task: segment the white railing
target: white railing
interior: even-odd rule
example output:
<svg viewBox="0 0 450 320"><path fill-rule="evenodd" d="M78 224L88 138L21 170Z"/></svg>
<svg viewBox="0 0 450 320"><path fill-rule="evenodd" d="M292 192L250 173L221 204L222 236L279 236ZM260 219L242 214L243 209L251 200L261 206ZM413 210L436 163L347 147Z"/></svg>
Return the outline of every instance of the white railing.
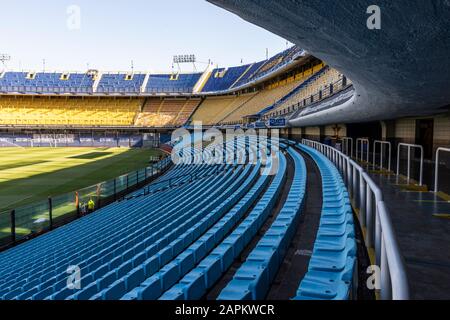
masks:
<svg viewBox="0 0 450 320"><path fill-rule="evenodd" d="M386 141L375 140L374 142L373 151L373 162L374 168L376 165L376 148L379 143L380 147L380 168L382 171L384 163L385 162L383 162L385 154L385 149L382 147L387 146L388 146L388 157L387 155L388 161L388 171L391 171L391 154L392 146L390 142Z"/></svg>
<svg viewBox="0 0 450 320"><path fill-rule="evenodd" d="M367 153L366 162L368 163L370 162L369 158L370 150L370 143L368 139L364 138L358 138L356 141L356 160L360 160L362 163L364 160L364 145L368 146L367 147ZM359 149L361 149L361 152L359 152ZM361 155L359 159L359 154ZM362 146L361 147L361 148L358 147Z"/></svg>
<svg viewBox="0 0 450 320"><path fill-rule="evenodd" d="M420 168L420 172L419 185L422 186L423 184L423 171L424 155L424 151L423 146L415 144L399 143L397 149L397 175L400 175L400 152L402 147L406 147L408 155L407 156L407 183L409 184L411 176L411 149L419 149L421 152Z"/></svg>
<svg viewBox="0 0 450 320"><path fill-rule="evenodd" d="M342 140L342 150L344 153L345 154L353 158L353 138L349 137L343 137ZM350 155L349 152L349 141L350 143Z"/></svg>
<svg viewBox="0 0 450 320"><path fill-rule="evenodd" d="M381 190L364 170L364 169L348 156L334 148L330 146L314 141L303 139L301 143L314 148L322 153L326 156L334 163L341 173L354 205L359 209L359 219L361 227L366 230L365 241L367 248L374 248L375 255L375 259L374 263L379 267L381 272L380 279L380 299L409 300L409 289L407 277L403 260L399 248L388 210L383 200L383 196Z"/></svg>
<svg viewBox="0 0 450 320"><path fill-rule="evenodd" d="M436 152L435 169L435 177L434 192L438 192L439 176L439 156L440 152L450 152L450 148L446 148L440 147L442 148L438 148Z"/></svg>

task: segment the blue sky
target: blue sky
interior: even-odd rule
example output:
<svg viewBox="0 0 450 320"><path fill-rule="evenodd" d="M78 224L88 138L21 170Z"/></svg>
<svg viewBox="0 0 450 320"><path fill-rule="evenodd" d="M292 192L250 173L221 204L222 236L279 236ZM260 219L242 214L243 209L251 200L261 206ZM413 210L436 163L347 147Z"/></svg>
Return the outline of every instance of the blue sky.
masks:
<svg viewBox="0 0 450 320"><path fill-rule="evenodd" d="M44 58L47 71L86 70L89 62L89 67L106 71L127 71L131 69L131 60L134 60L134 70L155 72L171 70L172 56L176 54L195 54L200 62L207 62L210 58L215 65L224 66L240 65L242 58L244 63L251 63L265 58L267 47L270 56L287 48L285 40L265 30L246 22L232 14L203 0L26 0L2 1L0 25L0 53L10 54L12 59L8 64L8 70L42 70ZM77 15L67 11L71 5L76 5L80 10L79 20L76 19ZM182 66L182 71L192 71L192 65ZM197 67L199 71L204 71L206 64L199 63ZM80 28L70 29L76 24L80 20Z"/></svg>

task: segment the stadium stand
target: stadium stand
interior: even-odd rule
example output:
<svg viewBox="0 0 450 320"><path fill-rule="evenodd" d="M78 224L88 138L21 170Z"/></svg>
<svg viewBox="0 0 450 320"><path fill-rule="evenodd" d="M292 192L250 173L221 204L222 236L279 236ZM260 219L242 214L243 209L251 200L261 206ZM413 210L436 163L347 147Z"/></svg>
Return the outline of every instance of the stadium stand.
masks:
<svg viewBox="0 0 450 320"><path fill-rule="evenodd" d="M343 79L343 75L336 70L326 66L319 72L311 74L311 77L295 90L285 99L274 105L271 109L264 110L260 114L264 114L263 118L275 117L277 116L286 114L291 112L314 101L314 99L324 99L343 88L344 88L341 83L339 87L336 83ZM351 81L347 80L347 85L351 84ZM331 93L330 90L330 86L334 86ZM321 93L319 98L316 94Z"/></svg>
<svg viewBox="0 0 450 320"><path fill-rule="evenodd" d="M101 93L140 93L146 74L135 74L131 73L127 74L123 73L119 73L117 74L102 74L101 78L98 85L96 92Z"/></svg>
<svg viewBox="0 0 450 320"><path fill-rule="evenodd" d="M192 93L193 89L195 85L201 77L202 73L195 73L189 74L176 73L172 74L151 74L148 80L145 91L148 93Z"/></svg>
<svg viewBox="0 0 450 320"><path fill-rule="evenodd" d="M239 80L242 75L247 72L251 65L245 65L243 66L227 68L217 68L213 70L208 80L202 90L204 92L217 92L229 89L237 80Z"/></svg>
<svg viewBox="0 0 450 320"><path fill-rule="evenodd" d="M229 198L247 178L252 166L214 165L180 165L146 190L125 201L119 202L99 210L96 214L88 216L2 254L0 261L2 278L0 286L2 299L41 299L45 298L64 299L75 292L80 299L107 288L98 298L110 298L116 290L108 287L119 277L124 276L130 271L134 272L127 277L128 285L137 285L136 281L143 270L152 274L156 263L165 264L172 254L194 240L190 235L181 242L179 236L183 235L202 234L214 220L226 211L226 206L219 211L218 208L226 203L225 199ZM82 270L82 290L77 292L66 287L65 282L61 280L69 261L76 263ZM166 212L161 216L161 204L168 207ZM133 264L141 266L137 273L132 270ZM195 174L195 178L185 175L190 171ZM212 190L208 197L203 196L206 190ZM45 257L35 263L34 257ZM15 267L15 276L8 272ZM169 179L168 186L161 185ZM17 281L20 277L27 282ZM172 242L173 248L166 245ZM235 202L239 198L234 194ZM176 193L183 197L175 197ZM79 243L83 243L82 251ZM110 230L120 230L115 233ZM48 255L43 252L53 252Z"/></svg>
<svg viewBox="0 0 450 320"><path fill-rule="evenodd" d="M256 63L252 65L250 69L238 82L232 86L236 88L242 86L251 81L255 81L264 76L271 73L292 62L297 56L302 54L304 51L297 46L292 46L284 51L275 55L267 60Z"/></svg>
<svg viewBox="0 0 450 320"><path fill-rule="evenodd" d="M255 74L262 66L265 62L266 61L261 61L252 64L241 77L241 78L236 81L231 87L232 88L238 87L244 85L250 81Z"/></svg>
<svg viewBox="0 0 450 320"><path fill-rule="evenodd" d="M280 81L270 85L266 88L258 92L255 97L234 110L220 120L219 123L226 124L230 124L243 123L243 117L250 115L254 115L269 106L274 104L288 94L306 79L299 74L298 76L292 76L285 80Z"/></svg>
<svg viewBox="0 0 450 320"><path fill-rule="evenodd" d="M262 235L250 248L249 253L216 297L220 300L255 300L264 299L272 285L298 227L305 199L307 174L305 162L299 150L305 153L316 163L321 176L323 204L313 250L306 273L300 282L295 300L324 299L344 300L353 298L356 269L356 243L352 209L346 188L338 169L321 153L310 147L283 139L280 145L283 152L276 152L278 168L273 177L261 171L276 167L274 158L269 157L263 163L261 151L249 136L225 142L225 154L236 148L251 157L257 157L255 163L241 164L239 157L233 157L232 164L205 164L216 156L216 144L212 143L204 149L179 149L179 155L186 161L175 166L151 184L98 211L0 254L0 300L117 300L193 300L205 297L241 256L258 234ZM82 275L80 289L67 287L67 266L78 266ZM287 186L287 192L278 209L273 211L287 180L289 161L293 167L292 176ZM194 142L189 147L198 145Z"/></svg>
<svg viewBox="0 0 450 320"><path fill-rule="evenodd" d="M85 126L128 126L133 125L133 121L143 102L143 99L129 98L91 98L69 97L31 97L9 96L0 96L0 124L5 125L62 125Z"/></svg>
<svg viewBox="0 0 450 320"><path fill-rule="evenodd" d="M291 241L296 231L303 205L306 188L306 167L303 158L295 151L291 147L287 150L295 163L295 171L292 183L290 187L289 193L283 207L269 229L250 254L243 265L237 271L233 278L222 291L218 298L220 300L260 300L264 298L268 291L270 286L276 275Z"/></svg>
<svg viewBox="0 0 450 320"><path fill-rule="evenodd" d="M201 102L201 99L170 99L148 98L145 103L142 111L138 115L135 122L136 126L160 127L169 126L180 126L184 125Z"/></svg>
<svg viewBox="0 0 450 320"><path fill-rule="evenodd" d="M274 104L262 110L258 113L262 118L266 118L270 116L274 116L280 113L277 111L281 109L285 106L290 106L291 101L298 101L294 99L298 94L304 90L309 86L316 81L316 79L328 69L328 67L323 67L323 64L321 64L308 70L302 73L302 75L306 80L299 85L295 88L288 94Z"/></svg>
<svg viewBox="0 0 450 320"><path fill-rule="evenodd" d="M201 121L205 125L213 125L219 123L221 119L222 119L235 110L239 108L250 100L255 96L255 93L251 93L234 96L225 96L207 97L204 101L199 107L192 117L192 121Z"/></svg>
<svg viewBox="0 0 450 320"><path fill-rule="evenodd" d="M0 79L0 92L9 93L42 93L40 94L51 93L59 94L68 93L92 93L93 91L94 76L90 75L87 73L46 73L24 72L5 72Z"/></svg>
<svg viewBox="0 0 450 320"><path fill-rule="evenodd" d="M150 95L161 94L192 94L195 86L204 73L183 73L161 74L139 73L102 73L95 70L90 70L84 73L76 72L18 72L8 71L0 73L0 93L31 94L122 94L146 94ZM267 60L241 66L226 68L218 68L206 72L210 73L199 92L210 93L226 91L246 85L290 63L294 62L296 57L303 52L300 48L294 46L274 56Z"/></svg>
<svg viewBox="0 0 450 320"><path fill-rule="evenodd" d="M278 172L265 192L249 214L246 217L216 248L176 285L162 295L161 300L185 300L200 299L230 267L234 260L238 258L242 251L256 234L269 214L275 204L276 198L280 191L280 187L286 179L286 161L284 155L280 154L280 164ZM239 221L243 214L240 210L242 206L238 205L237 210L231 212L234 221ZM259 189L263 184L269 183L262 178L255 187L255 191ZM244 200L254 197L254 192L250 192ZM236 213L239 216L235 217Z"/></svg>

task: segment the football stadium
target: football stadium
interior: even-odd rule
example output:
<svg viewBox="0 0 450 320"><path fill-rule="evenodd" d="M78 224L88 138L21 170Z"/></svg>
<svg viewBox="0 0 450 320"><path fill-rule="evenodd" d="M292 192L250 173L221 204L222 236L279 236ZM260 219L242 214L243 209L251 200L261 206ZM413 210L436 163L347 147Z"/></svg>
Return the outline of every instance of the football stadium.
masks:
<svg viewBox="0 0 450 320"><path fill-rule="evenodd" d="M293 304L306 300L447 300L450 296L450 4L442 0L267 1L247 0L192 1L192 11L200 1L218 16L229 17L267 34L279 36L286 47L251 63L246 59L232 65L202 64L197 55L180 51L170 64L157 66L165 71L136 71L133 64L128 71L105 71L92 65L80 71L48 71L44 65L41 71L13 66L14 52L0 52L0 119L0 300L194 300L198 301L283 300ZM89 58L97 50L92 46L62 57L59 68L64 70L79 54ZM150 20L132 23L132 28L165 28ZM69 9L69 15L84 12L82 1ZM150 48L164 52L164 42L153 39ZM231 40L226 55L235 53L245 58L248 52L236 52ZM56 39L40 39L52 49ZM121 34L114 38L116 45L129 36ZM12 48L15 40L7 37L5 48ZM265 45L248 38L250 46ZM149 11L157 1L146 1ZM209 45L221 41L221 33ZM26 32L36 38L30 25Z"/></svg>

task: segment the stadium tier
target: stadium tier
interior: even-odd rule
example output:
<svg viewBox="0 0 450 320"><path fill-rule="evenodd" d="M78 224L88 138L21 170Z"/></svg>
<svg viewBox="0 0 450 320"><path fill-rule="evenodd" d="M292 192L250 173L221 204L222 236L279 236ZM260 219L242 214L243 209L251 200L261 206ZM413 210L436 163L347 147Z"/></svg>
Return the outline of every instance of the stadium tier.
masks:
<svg viewBox="0 0 450 320"><path fill-rule="evenodd" d="M210 65L203 73L181 73L159 74L132 72L126 73L104 73L97 70L90 70L84 73L58 72L53 73L45 72L0 72L0 93L31 94L129 94L133 95L140 94L146 95L173 94L182 94L209 93L229 91L238 87L246 86L262 77L287 65L296 63L296 59L300 56L305 56L305 52L295 46L267 60L255 63L237 67L210 69Z"/></svg>
<svg viewBox="0 0 450 320"><path fill-rule="evenodd" d="M244 123L243 119L247 116L253 116L259 113L260 111L272 106L289 94L308 79L308 77L317 72L324 66L319 64L318 66L301 73L289 77L284 80L276 82L270 85L257 93L253 99L251 99L228 114L223 118L219 120L219 123L229 124Z"/></svg>
<svg viewBox="0 0 450 320"><path fill-rule="evenodd" d="M148 80L145 92L150 93L184 93L188 94L193 92L193 88L199 80L202 74L201 73L187 74L179 74L175 73L170 75L164 74L150 74Z"/></svg>
<svg viewBox="0 0 450 320"><path fill-rule="evenodd" d="M208 69L201 73L179 73L165 74L133 73L104 73L94 70L84 73L55 73L5 72L0 75L0 90L3 94L0 103L1 114L0 125L25 125L29 126L48 125L166 127L179 127L199 120L206 125L231 125L248 123L260 119L267 120L293 110L290 105L298 105L312 95L328 87L341 76L335 70L328 67L316 75L324 66L322 62L309 56L302 50L294 46L264 61L236 67ZM120 99L124 94L131 99ZM57 95L67 95L63 99ZM328 97L324 90L323 98ZM108 95L118 98L112 100ZM22 99L23 95L31 96Z"/></svg>
<svg viewBox="0 0 450 320"><path fill-rule="evenodd" d="M0 75L0 92L40 93L52 93L56 94L71 93L93 93L94 76L88 74L76 73L50 73L18 72L5 72Z"/></svg>
<svg viewBox="0 0 450 320"><path fill-rule="evenodd" d="M157 98L137 98L132 95L141 95L144 87L147 93L164 93L187 94L200 80L201 74L152 75L119 73L98 75L99 79L96 89L96 93L111 94L128 94L130 98L85 97L81 98L73 97L42 96L26 97L19 95L3 95L0 99L0 125L51 125L108 126L167 127L179 127L199 120L205 125L230 125L247 123L259 119L265 120L288 114L313 101L320 91L320 96L316 100L324 99L343 88L342 75L335 70L319 62L312 66L305 65L291 71L280 79L276 78L250 89L225 94L227 88L233 87L250 72L258 73L256 69L264 67L263 75L293 55L294 50L288 50L288 56L282 54L258 66L254 64L231 68L215 69L202 79L203 83L202 93L195 95L189 94L190 98L171 98L164 96ZM217 92L213 97L206 92ZM345 85L350 85L352 81L347 81Z"/></svg>
<svg viewBox="0 0 450 320"><path fill-rule="evenodd" d="M69 97L34 97L12 96L0 96L0 124L5 125L25 125L29 126L50 125L89 126L129 126L133 125L135 116L140 110L143 100L134 98L91 98Z"/></svg>
<svg viewBox="0 0 450 320"><path fill-rule="evenodd" d="M137 116L135 124L136 126L159 127L176 127L184 125L190 117L201 101L200 99L168 99L151 98L147 99L141 112Z"/></svg>
<svg viewBox="0 0 450 320"><path fill-rule="evenodd" d="M208 80L204 86L202 92L218 92L223 91L228 89L240 79L251 67L251 65L243 65L245 66L226 68L217 68L212 71L210 76Z"/></svg>
<svg viewBox="0 0 450 320"><path fill-rule="evenodd" d="M251 65L232 86L232 88L239 87L246 84L247 83L256 75L258 70L267 62L265 61L259 61L261 62L254 63Z"/></svg>
<svg viewBox="0 0 450 320"><path fill-rule="evenodd" d="M145 74L129 73L131 74L103 74L98 84L96 92L101 93L140 93L146 76Z"/></svg>
<svg viewBox="0 0 450 320"><path fill-rule="evenodd" d="M201 122L205 125L212 125L220 123L220 121L230 113L240 107L254 97L256 93L249 93L236 96L227 96L207 97L204 101L199 107L192 117L192 121L196 121Z"/></svg>
<svg viewBox="0 0 450 320"><path fill-rule="evenodd" d="M296 59L305 54L306 53L297 46L294 46L276 55L265 61L258 62L251 66L249 70L243 76L233 87L239 87L243 85L248 82L254 81L266 75L271 73L288 64L292 62Z"/></svg>
<svg viewBox="0 0 450 320"><path fill-rule="evenodd" d="M345 88L351 84L351 80L347 80L345 84L342 83L343 75L336 70L327 66L319 71L316 69L312 72L306 75L310 77L288 95L269 108L261 111L260 114L264 120L271 117L275 117L288 114L307 105L308 104L322 100Z"/></svg>

